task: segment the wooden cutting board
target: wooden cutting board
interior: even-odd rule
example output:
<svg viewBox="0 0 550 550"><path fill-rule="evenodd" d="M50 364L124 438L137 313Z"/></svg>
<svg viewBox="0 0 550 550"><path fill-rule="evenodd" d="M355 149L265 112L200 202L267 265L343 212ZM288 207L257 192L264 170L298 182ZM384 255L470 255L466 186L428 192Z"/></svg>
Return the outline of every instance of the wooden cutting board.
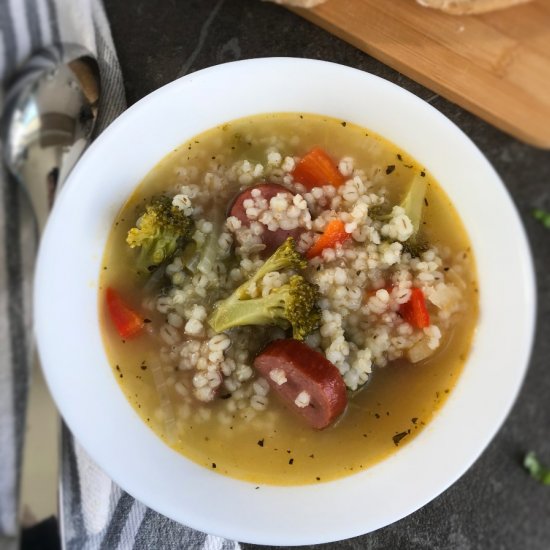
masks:
<svg viewBox="0 0 550 550"><path fill-rule="evenodd" d="M367 53L525 142L550 150L550 0L533 0L529 3L483 15L471 16L454 16L420 6L413 0L331 0L313 9L294 9L298 14L354 45Z"/></svg>

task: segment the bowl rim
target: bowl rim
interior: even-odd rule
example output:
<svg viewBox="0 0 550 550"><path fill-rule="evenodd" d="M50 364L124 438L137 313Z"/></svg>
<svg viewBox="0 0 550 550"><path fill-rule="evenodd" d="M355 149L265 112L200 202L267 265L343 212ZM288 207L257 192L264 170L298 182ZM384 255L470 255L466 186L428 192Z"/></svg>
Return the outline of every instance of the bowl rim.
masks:
<svg viewBox="0 0 550 550"><path fill-rule="evenodd" d="M245 542L288 546L329 542L364 534L401 519L428 503L451 485L473 464L504 422L516 398L524 378L533 344L536 312L536 289L532 259L526 234L512 199L492 166L466 134L432 106L397 85L364 71L325 61L291 58L258 58L217 65L180 78L149 94L120 115L92 144L74 168L57 201L41 241L34 286L35 328L37 343L47 384L67 425L93 460L120 486L148 506L173 519L196 529ZM518 298L504 308L518 321L519 345L497 353L509 371L507 381L498 381L499 403L486 399L485 416L460 437L468 443L466 452L458 448L452 437L441 433L441 424L460 429L460 421L452 414L466 393L478 404L482 396L479 388L469 387L481 376L469 366L475 360L494 376L498 371L486 363L492 358L484 342L479 343L480 333L488 334L487 319L497 320L504 307L496 306L497 293L511 277L507 272L499 274L498 280L482 287L481 265L477 260L480 287L480 319L473 351L448 401L420 435L389 458L363 472L336 481L296 487L263 486L256 492L253 484L215 474L183 458L153 435L128 405L111 372L102 367L91 373L89 353L105 353L96 349L98 328L89 326L90 291L77 288L68 275L88 269L79 281L90 275L90 266L98 267L93 280L98 277L102 251L97 258L97 247L101 242L101 228L93 228L98 235L89 238L92 258L83 258L79 266L70 265L63 256L60 244L72 245L66 226L79 228L91 218L79 202L80 196L99 201L97 190L89 189L95 177L89 168L102 172L99 161L110 158L109 148L123 135L139 150L134 134L140 119L153 126L152 115L185 96L200 98L199 91L214 97L221 82L241 80L255 87L254 79L295 78L294 92L303 103L303 94L331 75L323 92L328 97L325 115L334 116L351 108L348 104L337 108L329 104L339 91L336 80L370 91L370 98L394 102L391 108L411 109L403 125L415 120L424 121L426 134L440 135L461 152L440 150L441 154L478 169L472 179L486 179L484 191L498 206L487 222L480 222L476 229L492 235L494 223L504 220L509 225L500 229L511 242L508 252L514 261L510 269L519 287ZM75 333L74 327L57 327L70 305L59 305L56 292L66 291L73 298L67 302L82 304L83 313L77 312L90 331L88 349L78 357L85 367L83 377L100 387L108 399L105 406L122 415L107 424L107 410L98 415L101 435L82 407L92 402L83 381L73 374L60 347L78 353L78 348L64 333ZM167 471L181 471L186 490L192 494L177 501L163 471L149 471L140 464L119 465L122 441L134 451L146 448L153 462L159 458ZM205 494L205 488L218 490L224 499L231 494L232 512L217 506L206 515L206 504L199 499L194 506L191 497ZM383 508L381 512L371 503L364 503L367 518L355 511L345 516L340 513L343 503L363 504L364 493L358 487L375 494ZM428 147L429 136L419 135L405 150L420 161L424 155L413 152ZM429 460L429 467L420 461L414 480L403 481L406 458L415 461ZM160 160L168 151L151 143L145 153ZM446 457L450 465L440 465L425 453L437 442L436 458ZM392 132L399 132L397 121L388 120L388 133L373 130L395 142ZM470 232L475 251L489 252L486 243ZM273 103L293 102L290 91L284 88ZM134 442L116 432L125 428L140 441ZM115 218L111 203L109 212L100 213L103 220ZM162 141L159 127L151 126L153 136ZM443 188L452 197L448 184L435 175ZM495 333L510 337L511 333L500 326ZM179 143L197 135L182 132ZM269 514L278 512L278 522L269 522ZM341 93L350 97L358 92L342 88ZM402 477L391 480L387 472L397 472ZM463 168L455 161L453 168L459 173ZM103 186L102 193L118 193ZM322 99L313 98L312 103L323 105ZM248 509L247 517L242 519L241 509ZM344 118L357 123L360 116ZM243 85L239 90L245 97L248 92ZM288 529L281 529L281 521L287 521ZM219 123L240 117L230 115ZM332 510L321 509L319 501ZM483 266L491 269L484 256ZM374 107L359 103L367 110ZM79 399L73 396L76 387Z"/></svg>

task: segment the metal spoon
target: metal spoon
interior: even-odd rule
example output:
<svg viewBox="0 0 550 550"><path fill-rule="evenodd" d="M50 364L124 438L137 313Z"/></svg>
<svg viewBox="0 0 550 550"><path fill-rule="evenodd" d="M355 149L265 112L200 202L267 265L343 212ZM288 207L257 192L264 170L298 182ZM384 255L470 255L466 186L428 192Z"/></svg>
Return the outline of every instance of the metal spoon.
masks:
<svg viewBox="0 0 550 550"><path fill-rule="evenodd" d="M5 165L13 177L26 191L35 215L38 231L42 232L56 194L91 139L97 116L99 95L99 71L97 63L88 51L78 45L64 44L44 49L33 56L22 68L9 88L0 127ZM47 389L40 368L35 360L29 388L23 460L21 470L21 501L23 505L23 524L32 525L57 512L57 488L59 469L59 417Z"/></svg>
<svg viewBox="0 0 550 550"><path fill-rule="evenodd" d="M2 140L4 148L4 161L9 171L23 186L27 192L35 214L39 231L43 229L57 190L65 180L68 174L90 141L96 120L99 95L99 72L97 63L88 51L77 45L65 44L61 46L52 46L37 53L23 66L6 97L5 110L1 125Z"/></svg>

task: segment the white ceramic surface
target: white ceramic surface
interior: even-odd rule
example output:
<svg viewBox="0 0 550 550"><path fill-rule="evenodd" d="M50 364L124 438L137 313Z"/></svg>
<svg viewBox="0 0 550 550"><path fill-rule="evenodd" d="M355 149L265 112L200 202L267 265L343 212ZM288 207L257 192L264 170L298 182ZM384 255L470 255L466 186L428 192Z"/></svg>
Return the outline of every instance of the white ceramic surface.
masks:
<svg viewBox="0 0 550 550"><path fill-rule="evenodd" d="M184 77L152 93L119 117L93 144L75 168L57 202L41 244L35 287L36 336L47 381L66 423L95 461L125 490L162 514L198 529L242 541L276 545L296 545L334 541L370 532L408 515L436 497L465 472L491 440L508 413L520 387L527 366L534 331L535 285L527 241L516 211L500 179L478 149L454 124L425 102L389 82L357 70L320 61L278 58L241 61L210 68ZM253 114L280 111L312 112L330 115L365 126L390 139L430 169L452 199L470 233L479 271L480 321L474 347L461 378L439 415L409 444L373 468L338 481L298 487L261 486L228 478L192 463L166 446L138 417L124 397L108 365L98 326L97 284L104 244L115 213L147 172L172 149L194 135L226 121Z"/></svg>

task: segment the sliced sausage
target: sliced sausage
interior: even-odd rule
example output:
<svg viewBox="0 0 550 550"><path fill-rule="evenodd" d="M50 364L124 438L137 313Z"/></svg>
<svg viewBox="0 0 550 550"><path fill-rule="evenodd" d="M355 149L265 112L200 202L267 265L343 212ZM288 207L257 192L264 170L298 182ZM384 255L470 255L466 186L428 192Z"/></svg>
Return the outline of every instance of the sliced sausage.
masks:
<svg viewBox="0 0 550 550"><path fill-rule="evenodd" d="M291 409L303 417L311 427L318 429L326 428L338 418L345 410L347 403L347 397L345 384L336 366L326 359L324 355L312 349L302 342L291 339L273 341L257 356L254 362L254 366L269 383L271 387Z"/></svg>
<svg viewBox="0 0 550 550"><path fill-rule="evenodd" d="M268 201L280 193L284 193L291 197L294 195L291 191L280 185L272 183L263 183L246 189L239 194L234 200L229 211L229 216L234 216L238 218L244 226L248 227L252 221L247 217L243 202L248 199L252 199L252 191L259 188L262 197ZM290 236L297 241L305 230L302 226L291 230L279 229L272 231L268 230L264 224L264 231L261 236L262 242L266 245L265 254L268 256Z"/></svg>

